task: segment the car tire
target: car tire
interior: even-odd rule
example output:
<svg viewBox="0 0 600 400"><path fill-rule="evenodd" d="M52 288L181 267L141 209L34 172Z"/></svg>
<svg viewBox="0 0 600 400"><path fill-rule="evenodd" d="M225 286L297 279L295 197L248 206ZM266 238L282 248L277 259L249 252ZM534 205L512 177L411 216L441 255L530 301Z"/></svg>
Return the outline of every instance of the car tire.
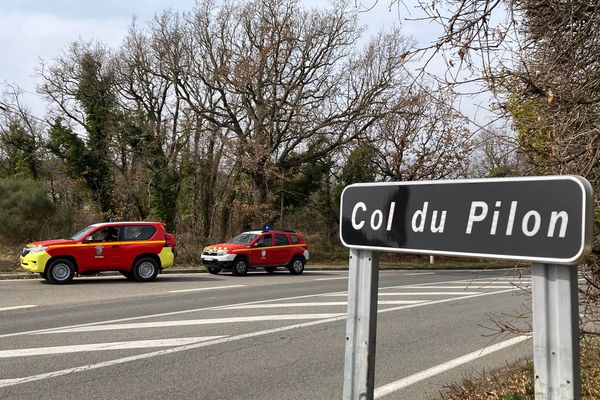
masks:
<svg viewBox="0 0 600 400"><path fill-rule="evenodd" d="M222 270L222 268L220 267L207 267L207 271L211 274L219 274Z"/></svg>
<svg viewBox="0 0 600 400"><path fill-rule="evenodd" d="M276 271L277 267L266 267L264 268L265 270L268 274L272 274Z"/></svg>
<svg viewBox="0 0 600 400"><path fill-rule="evenodd" d="M133 276L131 271L119 271L123 276L130 280L134 280L134 276Z"/></svg>
<svg viewBox="0 0 600 400"><path fill-rule="evenodd" d="M305 261L303 257L295 256L291 261L288 267L288 271L289 270L291 274L298 275L303 273L305 264Z"/></svg>
<svg viewBox="0 0 600 400"><path fill-rule="evenodd" d="M49 264L44 274L46 279L51 282L55 284L65 284L71 281L75 275L75 271L74 266L72 262L66 259L61 258L53 261Z"/></svg>
<svg viewBox="0 0 600 400"><path fill-rule="evenodd" d="M154 280L158 274L159 268L157 261L152 258L148 257L143 257L136 261L133 267L132 274L135 280L142 282L146 282Z"/></svg>
<svg viewBox="0 0 600 400"><path fill-rule="evenodd" d="M232 274L238 276L242 276L247 274L249 269L249 265L247 260L243 258L239 258L234 260L232 270Z"/></svg>

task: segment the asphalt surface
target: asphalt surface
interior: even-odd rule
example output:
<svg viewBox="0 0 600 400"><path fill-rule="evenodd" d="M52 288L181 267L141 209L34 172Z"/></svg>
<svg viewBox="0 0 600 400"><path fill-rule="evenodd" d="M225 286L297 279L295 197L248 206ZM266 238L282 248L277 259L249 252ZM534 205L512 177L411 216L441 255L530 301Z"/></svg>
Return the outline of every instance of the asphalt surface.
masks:
<svg viewBox="0 0 600 400"><path fill-rule="evenodd" d="M343 387L347 271L307 271L298 277L282 271L274 274L254 273L244 277L202 274L166 274L149 283L131 282L122 277L76 278L70 285L52 285L38 279L0 280L0 399L341 399ZM529 301L527 287L530 283L529 275L515 276L515 270L463 271L380 271L376 367L377 399L435 399L445 386L462 378L531 354L531 340L522 337L517 344L506 344L511 336L495 337L490 314L518 314ZM489 354L481 350L502 342L507 347ZM459 357L470 355L468 362Z"/></svg>

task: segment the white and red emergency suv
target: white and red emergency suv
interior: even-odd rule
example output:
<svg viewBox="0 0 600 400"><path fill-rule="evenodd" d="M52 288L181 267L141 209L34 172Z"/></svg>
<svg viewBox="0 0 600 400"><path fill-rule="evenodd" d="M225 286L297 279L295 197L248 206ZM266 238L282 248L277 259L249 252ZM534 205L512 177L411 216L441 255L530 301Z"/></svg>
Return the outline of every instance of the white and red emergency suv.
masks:
<svg viewBox="0 0 600 400"><path fill-rule="evenodd" d="M266 229L243 232L227 242L205 247L201 256L202 262L210 273L217 274L223 270L231 270L234 275L245 275L250 269L263 268L269 273L273 273L279 267L287 268L292 274L302 274L305 264L309 259L308 245L300 233L289 230L274 230Z"/></svg>

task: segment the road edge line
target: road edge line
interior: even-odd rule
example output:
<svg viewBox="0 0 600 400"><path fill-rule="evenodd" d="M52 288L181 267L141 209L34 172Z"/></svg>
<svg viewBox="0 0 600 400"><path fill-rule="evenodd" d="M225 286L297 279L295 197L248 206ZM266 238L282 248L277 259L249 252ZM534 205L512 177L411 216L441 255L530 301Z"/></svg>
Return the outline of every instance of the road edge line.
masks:
<svg viewBox="0 0 600 400"><path fill-rule="evenodd" d="M529 335L524 336L518 336L499 343L494 344L438 365L401 379L376 388L374 392L374 398L378 399L405 388L411 385L432 377L495 352L520 343L533 337Z"/></svg>

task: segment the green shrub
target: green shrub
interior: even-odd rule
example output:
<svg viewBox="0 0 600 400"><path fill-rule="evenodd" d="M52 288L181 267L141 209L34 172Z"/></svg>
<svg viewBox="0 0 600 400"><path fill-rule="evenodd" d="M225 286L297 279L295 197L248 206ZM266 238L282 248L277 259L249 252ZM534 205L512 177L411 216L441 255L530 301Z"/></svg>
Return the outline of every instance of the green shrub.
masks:
<svg viewBox="0 0 600 400"><path fill-rule="evenodd" d="M47 225L56 212L56 207L49 197L46 188L37 181L26 179L5 178L0 180L0 239L5 243L17 244L40 238L41 232L46 231Z"/></svg>

